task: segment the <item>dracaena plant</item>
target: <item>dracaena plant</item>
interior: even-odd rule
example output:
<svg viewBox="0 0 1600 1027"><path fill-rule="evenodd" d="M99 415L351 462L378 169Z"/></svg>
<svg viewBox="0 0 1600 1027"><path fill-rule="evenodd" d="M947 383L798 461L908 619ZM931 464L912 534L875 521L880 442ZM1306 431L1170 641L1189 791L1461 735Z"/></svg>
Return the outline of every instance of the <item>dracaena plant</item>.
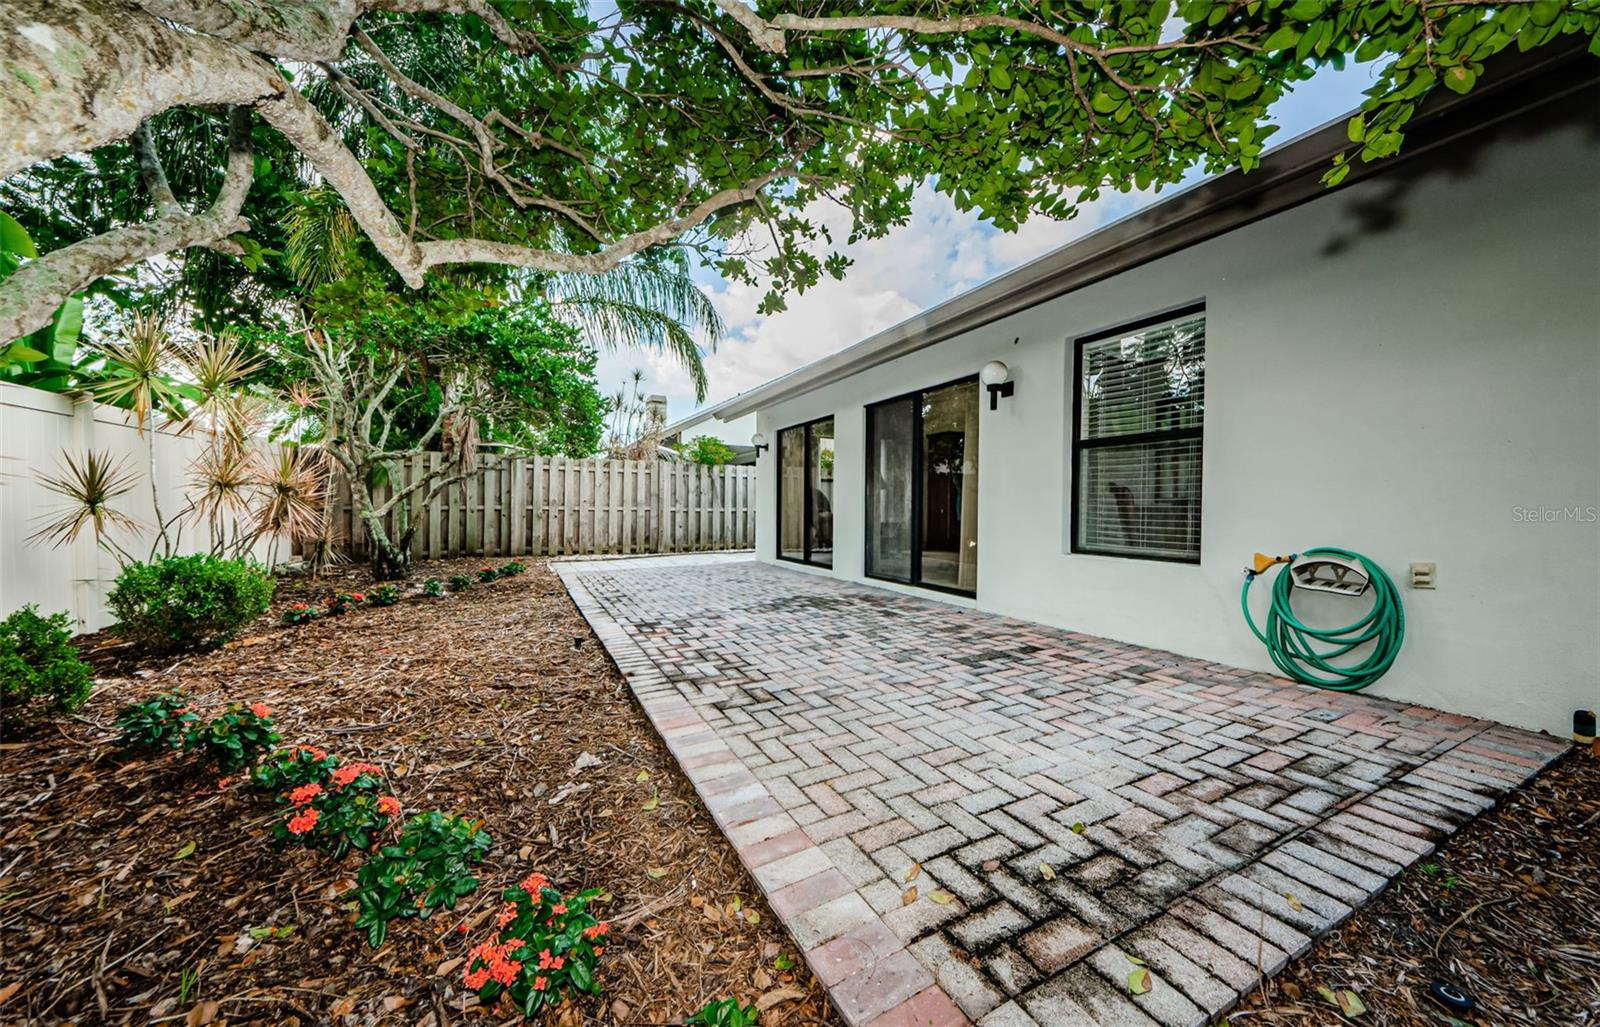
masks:
<svg viewBox="0 0 1600 1027"><path fill-rule="evenodd" d="M452 910L460 899L476 891L479 882L472 869L484 859L492 846L492 838L479 822L434 811L411 817L395 842L380 847L358 871L355 895L358 911L357 928L365 931L370 947L381 948L392 920L410 918L427 919L440 909Z"/></svg>

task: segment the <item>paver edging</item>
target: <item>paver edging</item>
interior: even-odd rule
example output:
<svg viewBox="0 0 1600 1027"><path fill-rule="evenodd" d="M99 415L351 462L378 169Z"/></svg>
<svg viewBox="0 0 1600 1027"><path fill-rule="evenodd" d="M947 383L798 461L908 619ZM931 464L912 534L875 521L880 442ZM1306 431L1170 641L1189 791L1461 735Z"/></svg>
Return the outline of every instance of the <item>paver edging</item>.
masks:
<svg viewBox="0 0 1600 1027"><path fill-rule="evenodd" d="M797 885L841 871L829 856L772 797L763 784L745 769L737 754L721 742L693 705L681 697L648 657L583 584L581 569L551 562L571 598L630 687L632 693L770 905L779 910L775 895L791 886L769 887L760 868L799 856L826 864ZM899 1023L947 1027L966 1027L970 1021L853 886L848 894L831 897L779 917L794 938L812 972L822 981L838 981L824 986L838 1014L851 1027L898 1027ZM768 859L760 846L783 835L805 840L780 857ZM847 949L866 948L868 953L858 969L840 978L840 960L857 955ZM869 946L855 939L864 931L894 939L894 948ZM747 776L750 782L735 791L715 787L719 779ZM808 946L795 926L801 922L819 936ZM763 799L777 812L750 818ZM840 1003L841 994L858 1002Z"/></svg>

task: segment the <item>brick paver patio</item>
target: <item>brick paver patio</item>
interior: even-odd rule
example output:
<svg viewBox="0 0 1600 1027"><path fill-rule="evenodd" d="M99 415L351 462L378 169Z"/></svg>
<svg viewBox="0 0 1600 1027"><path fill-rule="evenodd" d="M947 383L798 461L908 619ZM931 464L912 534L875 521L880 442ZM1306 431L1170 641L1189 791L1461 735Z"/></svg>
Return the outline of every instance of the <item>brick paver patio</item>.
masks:
<svg viewBox="0 0 1600 1027"><path fill-rule="evenodd" d="M1448 834L1526 780L1566 747L1557 739L1425 708L1297 686L1273 677L726 556L571 562L557 565L571 593L850 1025L895 1027L1201 1024L1224 1012L1265 973L1271 975ZM1127 985L1136 958L1151 971L1152 990L1134 996Z"/></svg>

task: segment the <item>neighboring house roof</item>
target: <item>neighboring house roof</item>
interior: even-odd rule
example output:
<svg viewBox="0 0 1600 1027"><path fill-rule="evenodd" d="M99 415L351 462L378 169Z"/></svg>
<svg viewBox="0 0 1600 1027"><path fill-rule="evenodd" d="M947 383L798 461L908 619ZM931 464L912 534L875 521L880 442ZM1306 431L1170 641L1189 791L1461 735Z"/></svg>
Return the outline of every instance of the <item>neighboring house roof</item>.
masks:
<svg viewBox="0 0 1600 1027"><path fill-rule="evenodd" d="M820 388L869 368L961 334L1331 192L1321 180L1335 154L1353 149L1347 135L1348 114L1266 153L1259 168L1247 174L1237 170L1209 178L840 351L701 412L726 421ZM1528 53L1502 53L1467 97L1436 89L1407 128L1405 146L1398 155L1371 164L1355 163L1340 189L1422 157L1439 146L1600 80L1600 62L1587 55L1580 42L1574 46L1552 43Z"/></svg>

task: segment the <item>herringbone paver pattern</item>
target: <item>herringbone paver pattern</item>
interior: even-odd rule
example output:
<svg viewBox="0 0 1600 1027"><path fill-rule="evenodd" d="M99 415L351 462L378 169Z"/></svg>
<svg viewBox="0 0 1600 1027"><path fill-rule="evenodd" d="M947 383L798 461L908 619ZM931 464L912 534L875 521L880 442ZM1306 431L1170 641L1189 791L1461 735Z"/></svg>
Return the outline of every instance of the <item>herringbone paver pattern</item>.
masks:
<svg viewBox="0 0 1600 1027"><path fill-rule="evenodd" d="M571 592L850 1024L942 1026L974 1021L989 1027L1200 1024L1225 1011L1264 973L1274 972L1449 833L1535 773L1565 747L1552 738L1434 710L1302 687L1274 677L742 560L680 557L560 564ZM1133 997L1125 984L1136 957L1153 972L1153 990Z"/></svg>

